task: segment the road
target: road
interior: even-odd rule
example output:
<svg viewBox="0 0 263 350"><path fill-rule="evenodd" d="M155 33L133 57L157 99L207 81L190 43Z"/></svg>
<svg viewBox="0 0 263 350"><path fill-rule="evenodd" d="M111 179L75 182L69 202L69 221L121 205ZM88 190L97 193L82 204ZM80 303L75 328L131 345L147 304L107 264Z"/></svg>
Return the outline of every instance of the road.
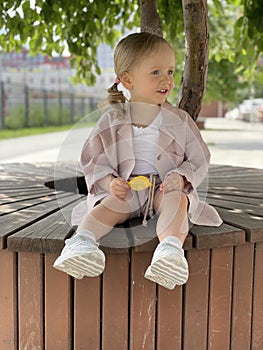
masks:
<svg viewBox="0 0 263 350"><path fill-rule="evenodd" d="M234 120L229 120L218 118L210 118L206 120L205 129L201 131L203 137L209 147L211 154L211 164L219 164L252 167L263 169L263 123L250 123ZM4 140L0 141L0 163L19 162L68 161L75 161L79 159L81 148L91 129L74 128L68 131Z"/></svg>

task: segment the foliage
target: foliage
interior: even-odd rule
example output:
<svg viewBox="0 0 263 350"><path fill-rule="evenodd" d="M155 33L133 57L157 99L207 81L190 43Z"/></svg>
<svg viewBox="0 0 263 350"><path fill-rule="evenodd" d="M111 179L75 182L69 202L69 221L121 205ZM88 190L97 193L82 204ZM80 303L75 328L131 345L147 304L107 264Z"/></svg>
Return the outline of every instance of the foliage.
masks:
<svg viewBox="0 0 263 350"><path fill-rule="evenodd" d="M20 50L23 45L29 45L31 52L36 53L40 52L51 55L55 53L61 55L67 47L72 57L72 64L76 69L76 80L90 84L95 84L95 76L100 73L96 55L98 45L102 42L109 44L113 47L121 35L127 30L139 30L140 25L139 14L139 0L132 1L124 0L78 0L74 1L64 0L37 0L33 1L25 0L2 0L0 4L0 10L2 14L0 21L0 28L4 28L4 32L0 37L0 45L5 51ZM263 83L262 57L260 55L263 51L263 9L262 0L208 0L209 10L210 45L210 58L206 99L217 98L238 100L240 96L236 92L242 87L242 83L250 85L256 81ZM164 35L174 46L177 59L177 71L176 82L179 86L184 64L184 31L182 6L183 0L157 0L157 6L163 28ZM261 59L261 68L258 64Z"/></svg>
<svg viewBox="0 0 263 350"><path fill-rule="evenodd" d="M5 127L8 129L18 129L24 127L25 127L26 123L25 113L25 109L23 105L19 105L21 106L16 106L12 108L10 117L6 118L5 121Z"/></svg>
<svg viewBox="0 0 263 350"><path fill-rule="evenodd" d="M49 0L35 0L35 7L33 1L25 0L6 0L1 2L0 9L2 16L0 19L0 28L4 28L5 34L0 36L0 44L6 52L13 49L20 50L24 44L28 44L32 53L44 53L50 55L56 53L61 55L67 47L72 56L71 62L77 69L78 81L89 81L91 84L95 82L95 71L98 75L100 71L96 58L97 47L100 42L104 42L113 45L117 40L120 34L124 29L124 23L126 28L131 28L136 22L136 17L135 12L136 2L130 2L127 0L99 0L95 1L77 0L76 1L62 0L55 1ZM132 22L129 20L133 18Z"/></svg>
<svg viewBox="0 0 263 350"><path fill-rule="evenodd" d="M20 105L14 106L10 109L8 115L5 119L5 128L10 129L16 129L28 127L30 128L35 127L39 127L47 125L52 126L50 125L56 126L76 122L83 117L80 110L75 110L74 116L74 120L71 120L70 111L68 107L66 106L63 107L58 105L59 104L48 105L46 117L43 108L43 104L29 104L29 110L28 121L25 115L26 114L24 105ZM80 106L77 103L75 107Z"/></svg>
<svg viewBox="0 0 263 350"><path fill-rule="evenodd" d="M207 90L205 96L204 101L216 100L224 102L230 102L234 105L240 102L245 98L241 92L245 90L249 95L249 89L247 89L248 83L240 81L240 77L235 72L235 67L233 63L225 58L218 61L214 58L211 58L209 62L209 73L207 79Z"/></svg>
<svg viewBox="0 0 263 350"><path fill-rule="evenodd" d="M260 65L260 56L263 52L263 38L262 34L263 26L262 22L263 14L263 5L261 0L233 0L221 1L215 0L209 5L211 41L210 45L211 49L211 54L217 62L227 59L229 62L233 63L233 67L236 73L244 80L250 83L255 79L263 83L262 67Z"/></svg>
<svg viewBox="0 0 263 350"><path fill-rule="evenodd" d="M175 43L177 42L177 35L184 32L183 16L182 1L180 0L158 0L157 3L158 11L161 21L163 28L164 35L170 42Z"/></svg>

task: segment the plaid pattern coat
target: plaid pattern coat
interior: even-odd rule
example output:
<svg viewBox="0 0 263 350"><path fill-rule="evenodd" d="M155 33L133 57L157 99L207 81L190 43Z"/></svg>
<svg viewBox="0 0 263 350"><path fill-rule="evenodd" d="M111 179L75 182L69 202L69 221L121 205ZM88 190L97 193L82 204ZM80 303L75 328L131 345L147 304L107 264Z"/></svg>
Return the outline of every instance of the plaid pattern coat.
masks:
<svg viewBox="0 0 263 350"><path fill-rule="evenodd" d="M156 147L156 155L154 165L158 172L162 182L170 172L176 172L185 177L187 181L184 190L189 200L188 217L191 222L198 225L219 226L222 222L216 210L205 202L205 196L208 183L208 171L210 159L210 153L205 142L203 140L198 128L192 119L185 111L173 106L167 102L161 107L161 124L159 132L159 141ZM73 210L72 219L72 223L77 226L84 214L94 206L94 204L109 194L99 187L99 180L106 176L111 174L117 177L128 179L131 174L135 164L135 158L133 150L133 135L131 118L130 113L130 103L123 104L124 112L122 118L118 117L114 108L111 108L102 115L83 147L81 155L81 165L84 172L89 194L86 201L80 204ZM197 191L198 186L202 197Z"/></svg>

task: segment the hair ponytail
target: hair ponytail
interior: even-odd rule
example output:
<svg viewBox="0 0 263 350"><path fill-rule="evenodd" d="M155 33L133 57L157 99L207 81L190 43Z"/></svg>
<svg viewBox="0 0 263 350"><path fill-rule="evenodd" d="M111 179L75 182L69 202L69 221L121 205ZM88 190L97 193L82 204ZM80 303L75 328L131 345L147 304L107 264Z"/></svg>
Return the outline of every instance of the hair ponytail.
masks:
<svg viewBox="0 0 263 350"><path fill-rule="evenodd" d="M118 86L119 82L117 81L115 81L113 85L107 90L108 94L107 100L110 105L119 103L123 103L127 100L126 99L124 95L123 92L118 90Z"/></svg>
<svg viewBox="0 0 263 350"><path fill-rule="evenodd" d="M113 85L108 89L107 88L108 95L105 100L101 103L99 105L100 109L105 111L109 106L110 105L114 113L114 117L118 119L122 119L125 113L124 108L124 104L126 101L126 99L122 91L119 91L117 87L120 81L116 81L118 80L116 79Z"/></svg>

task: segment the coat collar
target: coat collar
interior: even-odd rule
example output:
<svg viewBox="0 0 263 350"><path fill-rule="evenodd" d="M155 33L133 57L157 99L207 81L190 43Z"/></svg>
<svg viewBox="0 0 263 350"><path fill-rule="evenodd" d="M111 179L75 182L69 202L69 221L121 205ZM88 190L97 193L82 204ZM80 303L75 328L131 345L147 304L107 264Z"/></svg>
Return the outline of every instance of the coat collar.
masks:
<svg viewBox="0 0 263 350"><path fill-rule="evenodd" d="M169 102L165 102L161 109L162 123L161 123L159 143L164 148L168 146L174 139L174 134L170 131L174 129L177 125L178 127L182 125L183 121L180 116L180 112L177 107L172 106ZM117 132L121 138L126 139L132 139L133 135L132 130L132 124L130 110L130 104L128 101L124 106L124 113L123 120L117 120L116 123L120 123L121 125Z"/></svg>
<svg viewBox="0 0 263 350"><path fill-rule="evenodd" d="M183 122L178 112L177 108L172 106L172 105L167 102L165 102L162 108L162 126L160 131L159 144L163 149L166 149L169 145L171 143L174 141L175 136L173 132L177 127L180 128Z"/></svg>

